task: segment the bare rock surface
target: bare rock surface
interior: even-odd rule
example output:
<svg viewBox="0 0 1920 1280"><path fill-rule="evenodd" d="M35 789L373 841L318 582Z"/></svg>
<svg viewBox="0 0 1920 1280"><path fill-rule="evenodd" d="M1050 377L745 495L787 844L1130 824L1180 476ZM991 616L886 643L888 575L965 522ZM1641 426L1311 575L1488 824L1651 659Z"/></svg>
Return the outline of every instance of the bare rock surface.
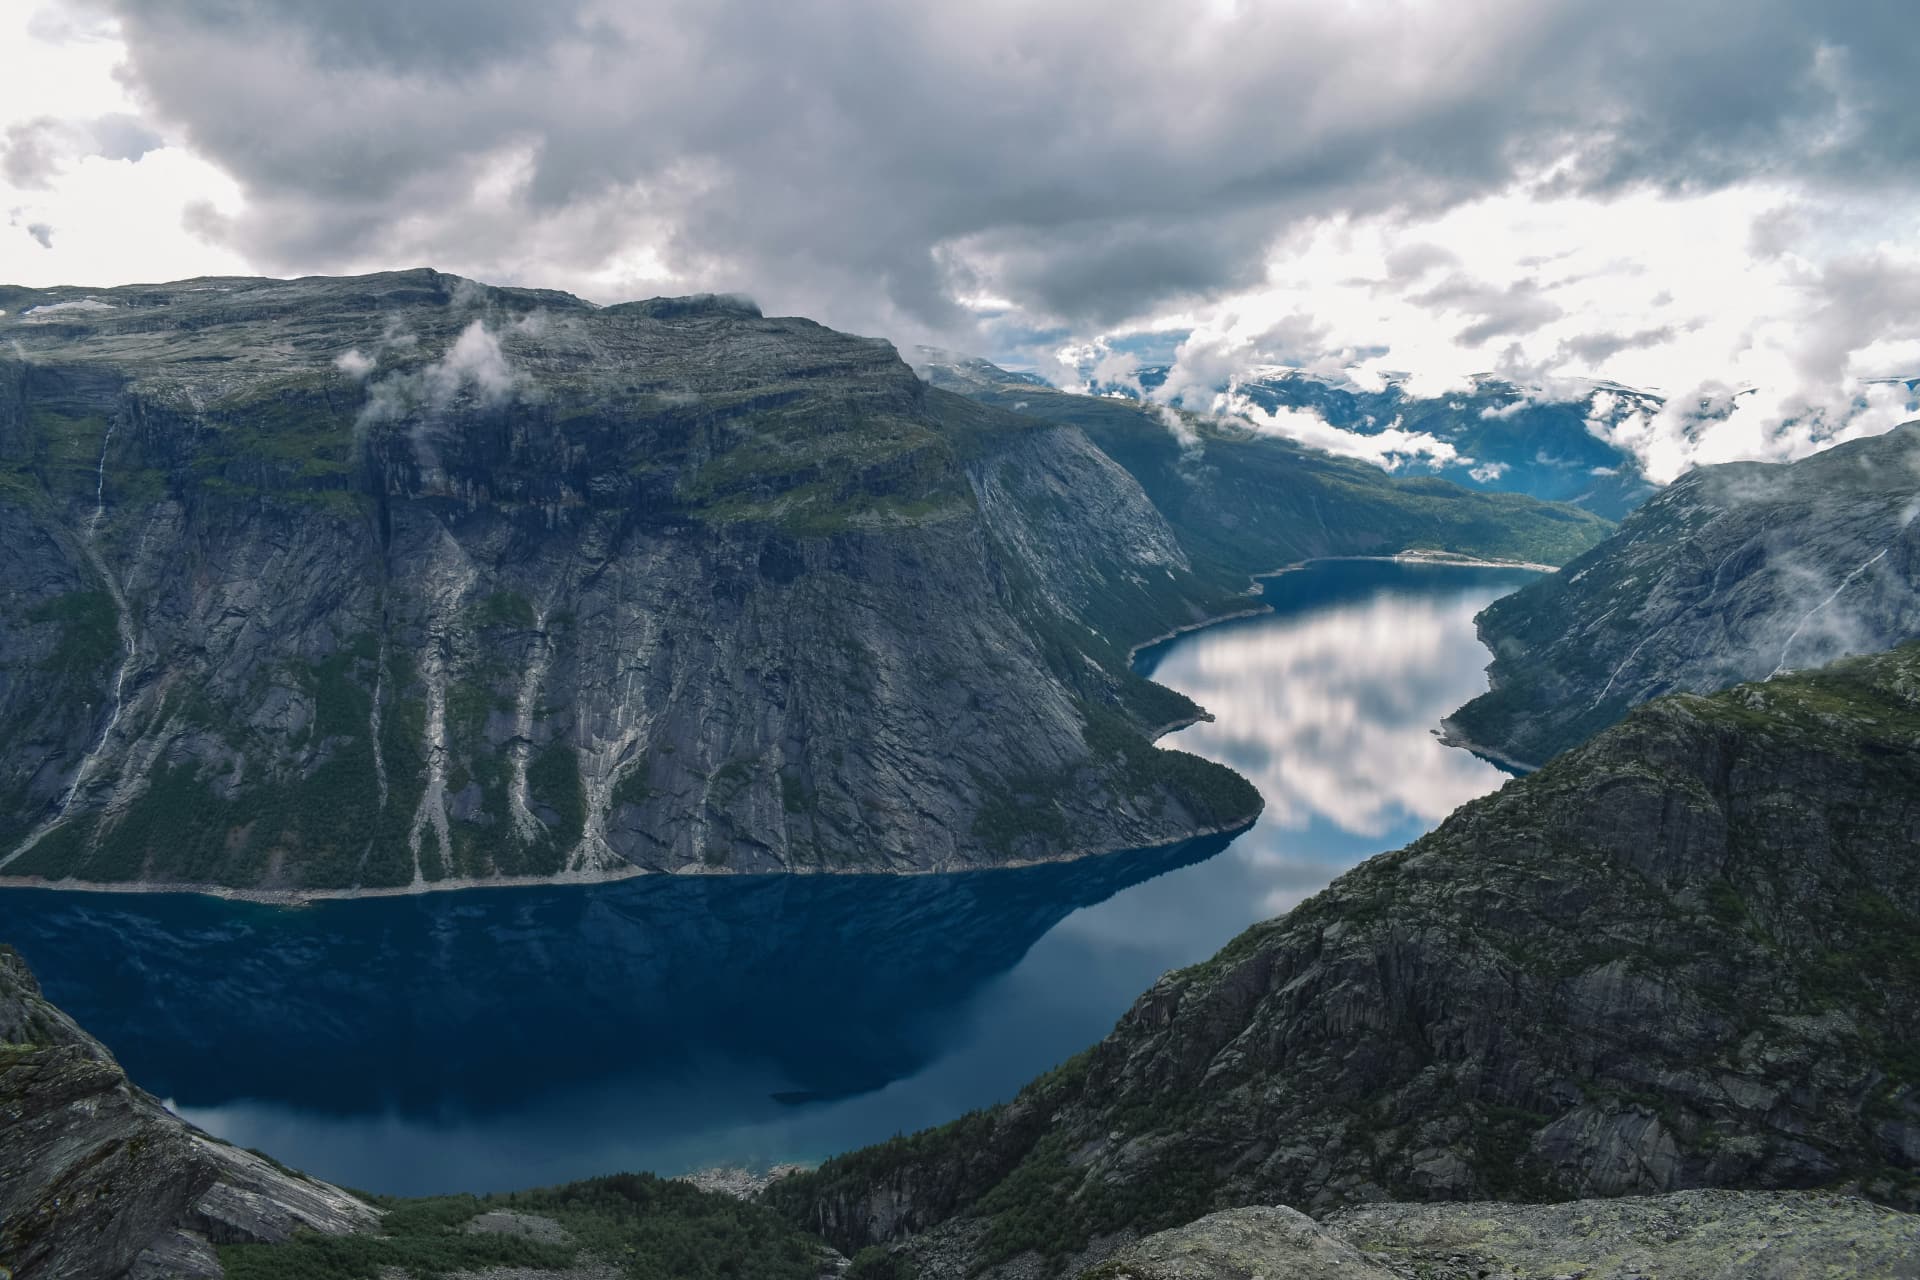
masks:
<svg viewBox="0 0 1920 1280"><path fill-rule="evenodd" d="M213 1246L223 1243L279 1243L300 1229L338 1235L374 1228L381 1217L375 1208L327 1184L285 1171L263 1158L218 1143L193 1129L129 1082L107 1050L46 1000L18 953L0 945L0 1262L22 1280L157 1280L162 1276L209 1277L221 1274Z"/></svg>
<svg viewBox="0 0 1920 1280"><path fill-rule="evenodd" d="M1385 1204L1340 1212L1321 1224L1285 1207L1252 1207L1221 1212L1143 1239L1080 1274L1083 1280L1790 1280L1816 1276L1892 1280L1920 1275L1920 1218L1852 1197L1799 1193L1696 1191L1663 1196L1527 1206L1499 1203L1452 1205Z"/></svg>

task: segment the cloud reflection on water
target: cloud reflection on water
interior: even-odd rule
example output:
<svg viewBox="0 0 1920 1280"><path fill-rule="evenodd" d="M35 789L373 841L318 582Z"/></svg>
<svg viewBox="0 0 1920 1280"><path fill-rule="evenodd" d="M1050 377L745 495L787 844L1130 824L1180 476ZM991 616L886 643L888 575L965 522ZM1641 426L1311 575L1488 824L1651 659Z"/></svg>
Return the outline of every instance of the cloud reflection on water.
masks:
<svg viewBox="0 0 1920 1280"><path fill-rule="evenodd" d="M1272 619L1261 627L1226 627L1196 634L1156 669L1155 678L1192 696L1218 718L1182 730L1165 744L1228 763L1252 779L1268 802L1262 826L1300 831L1320 817L1355 835L1382 836L1410 817L1434 824L1461 804L1499 786L1505 775L1469 753L1446 748L1429 733L1458 704L1464 675L1484 668L1487 653L1474 637L1471 620L1486 600L1478 594L1419 600L1385 595L1304 617Z"/></svg>

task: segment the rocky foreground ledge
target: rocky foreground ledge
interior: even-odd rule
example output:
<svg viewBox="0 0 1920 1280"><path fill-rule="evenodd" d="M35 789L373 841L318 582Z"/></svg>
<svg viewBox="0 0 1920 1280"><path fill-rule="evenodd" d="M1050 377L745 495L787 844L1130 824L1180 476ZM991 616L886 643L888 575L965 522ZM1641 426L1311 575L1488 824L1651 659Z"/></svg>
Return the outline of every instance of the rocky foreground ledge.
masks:
<svg viewBox="0 0 1920 1280"><path fill-rule="evenodd" d="M1085 1280L1517 1280L1552 1277L1585 1280L1797 1280L1809 1276L1920 1277L1920 1219L1858 1199L1811 1194L1696 1191L1657 1197L1530 1206L1503 1204L1427 1205L1390 1204L1343 1212L1322 1223L1284 1207L1253 1207L1222 1212L1142 1240L1080 1275Z"/></svg>
<svg viewBox="0 0 1920 1280"><path fill-rule="evenodd" d="M339 1236L369 1230L380 1222L380 1211L351 1194L212 1139L170 1113L152 1096L132 1085L106 1048L45 999L18 952L0 944L0 1275L9 1269L19 1280L194 1279L224 1275L215 1248L222 1243L282 1244L300 1231Z"/></svg>

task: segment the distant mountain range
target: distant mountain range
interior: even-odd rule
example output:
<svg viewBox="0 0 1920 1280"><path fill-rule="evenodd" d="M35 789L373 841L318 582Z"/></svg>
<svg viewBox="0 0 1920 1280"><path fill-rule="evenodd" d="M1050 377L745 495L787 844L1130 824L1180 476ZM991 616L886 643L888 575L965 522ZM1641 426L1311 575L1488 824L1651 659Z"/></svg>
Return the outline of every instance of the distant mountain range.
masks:
<svg viewBox="0 0 1920 1280"><path fill-rule="evenodd" d="M1415 397L1395 382L1376 392L1324 380L1296 370L1252 371L1237 377L1230 386L1235 405L1271 414L1292 410L1310 411L1332 428L1361 437L1376 437L1392 429L1427 435L1454 448L1454 459L1404 456L1395 463L1399 475L1439 475L1467 487L1490 492L1510 492L1578 506L1616 521L1655 491L1633 455L1606 442L1588 426L1591 419L1611 423L1632 412L1657 411L1662 398L1652 393L1608 382L1593 382L1572 400L1539 398L1512 382L1492 376L1477 377L1472 388L1439 397ZM1010 372L983 360L923 348L916 356L916 366L937 385L977 391L990 387L1051 386L1036 374ZM1086 390L1093 395L1138 400L1163 388L1170 368L1146 364L1127 383L1096 383ZM1229 387L1210 388L1198 404L1191 395L1174 399L1174 406L1211 416L1213 395Z"/></svg>

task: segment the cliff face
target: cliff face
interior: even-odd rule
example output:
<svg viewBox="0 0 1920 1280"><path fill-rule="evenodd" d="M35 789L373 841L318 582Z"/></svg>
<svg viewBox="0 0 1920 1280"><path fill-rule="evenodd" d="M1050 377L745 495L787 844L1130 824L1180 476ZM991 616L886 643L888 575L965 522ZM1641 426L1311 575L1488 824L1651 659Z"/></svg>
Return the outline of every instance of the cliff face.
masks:
<svg viewBox="0 0 1920 1280"><path fill-rule="evenodd" d="M1241 440L1256 468L1219 456L1196 491L1167 432L1134 411L1101 449L1070 421L1024 417L926 386L886 346L723 298L660 299L611 307L418 271L345 279L215 279L102 291L0 289L0 843L0 876L199 884L260 892L416 888L506 877L596 877L646 871L936 870L1154 844L1250 821L1259 797L1228 770L1147 745L1142 732L1190 719L1199 709L1127 669L1131 645L1244 603L1245 574L1310 555L1427 547L1560 558L1589 546L1604 526L1581 513L1439 485L1398 487L1371 469ZM1148 491L1179 508L1171 524Z"/></svg>
<svg viewBox="0 0 1920 1280"><path fill-rule="evenodd" d="M933 384L1012 412L1077 427L1135 478L1171 526L1198 572L1216 570L1232 577L1269 571L1313 557L1389 554L1418 549L1559 565L1591 548L1613 528L1609 520L1571 503L1543 502L1517 493L1473 491L1437 477L1389 475L1372 463L1315 452L1282 438L1221 420L1121 398L1064 393L1008 373L984 361L943 358L922 364Z"/></svg>
<svg viewBox="0 0 1920 1280"><path fill-rule="evenodd" d="M561 878L652 870L937 870L1152 844L1249 821L1259 798L1227 770L1147 746L1139 730L1194 715L1192 704L1127 672L1124 636L1093 631L1075 612L1097 599L1149 635L1221 607L1137 485L1078 433L995 412L922 385L887 346L716 298L593 307L565 295L498 289L422 271L344 280L211 280L97 292L5 290L0 388L0 875L222 885L262 891L418 886L506 876Z"/></svg>
<svg viewBox="0 0 1920 1280"><path fill-rule="evenodd" d="M1920 949L1920 645L1720 694L1663 698L1537 773L1466 807L1408 849L1371 860L1283 918L1255 927L1202 966L1169 975L1141 998L1108 1039L994 1111L837 1160L770 1193L845 1248L939 1228L968 1240L969 1263L1075 1251L1118 1230L1153 1230L1223 1206L1281 1202L1316 1212L1374 1200L1555 1199L1717 1187L1780 1188L1853 1183L1908 1208L1920 1201Z"/></svg>
<svg viewBox="0 0 1920 1280"><path fill-rule="evenodd" d="M1735 464L1697 469L1645 504L1612 537L1552 576L1493 604L1478 618L1483 637L1494 652L1490 691L1455 713L1447 727L1458 739L1523 763L1539 763L1603 728L1646 699L1674 691L1709 692L1779 672L1817 667L1844 655L1879 651L1920 634L1920 424L1909 424L1881 437L1841 445L1791 465Z"/></svg>
<svg viewBox="0 0 1920 1280"><path fill-rule="evenodd" d="M18 953L0 945L0 1262L23 1280L144 1280L221 1275L214 1246L225 1243L280 1243L300 1229L335 1235L367 1230L380 1221L374 1208L330 1185L292 1174L249 1152L222 1145L184 1124L127 1079L106 1049L45 1000Z"/></svg>

